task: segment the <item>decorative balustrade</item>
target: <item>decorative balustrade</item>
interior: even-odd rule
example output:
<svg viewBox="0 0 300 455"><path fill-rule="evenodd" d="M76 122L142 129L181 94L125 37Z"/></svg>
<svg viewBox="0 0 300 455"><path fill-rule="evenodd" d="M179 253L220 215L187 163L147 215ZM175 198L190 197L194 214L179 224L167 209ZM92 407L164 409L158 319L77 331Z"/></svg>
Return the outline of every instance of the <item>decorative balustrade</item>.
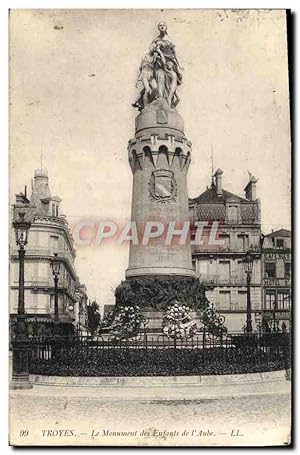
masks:
<svg viewBox="0 0 300 455"><path fill-rule="evenodd" d="M260 255L261 251L259 246L255 247L244 246L239 246L234 244L226 245L214 245L213 242L211 244L204 241L203 245L191 245L191 249L193 254L199 253L200 254L214 254L229 253L235 255L247 253L249 250L256 255Z"/></svg>
<svg viewBox="0 0 300 455"><path fill-rule="evenodd" d="M217 286L221 285L236 286L247 286L247 281L245 276L231 275L228 277L220 277L222 276L216 274L212 275L208 275L198 274L197 277L199 278L200 282L204 284L205 285L212 285ZM260 281L254 277L253 276L251 283L251 285L255 285L260 286Z"/></svg>
<svg viewBox="0 0 300 455"><path fill-rule="evenodd" d="M52 257L54 253L53 249L52 249L48 247L37 247L39 248L31 247L29 243L26 248L26 258L34 256L39 257ZM68 251L64 250L60 250L58 253L60 259L64 260L65 259L69 260L73 264L74 260L72 256ZM14 257L18 257L18 250L14 247L11 251L11 255Z"/></svg>
<svg viewBox="0 0 300 455"><path fill-rule="evenodd" d="M35 278L37 277L32 277L30 284L32 286L37 288L42 287L52 287L53 285L53 281L52 277L48 276L50 277L43 277Z"/></svg>
<svg viewBox="0 0 300 455"><path fill-rule="evenodd" d="M237 251L238 250L231 248L233 247L228 246L208 244L199 245L195 245L191 245L192 254L199 253L211 254L215 253L236 253ZM243 252L242 249L241 252Z"/></svg>
<svg viewBox="0 0 300 455"><path fill-rule="evenodd" d="M43 288L54 288L54 284L53 277L49 275L49 277L32 277L29 279L25 280L25 288L32 288L36 289ZM66 279L61 277L58 282L58 291L64 291L74 302L78 300L78 297L75 290L75 286ZM14 280L15 285L17 286L18 280Z"/></svg>

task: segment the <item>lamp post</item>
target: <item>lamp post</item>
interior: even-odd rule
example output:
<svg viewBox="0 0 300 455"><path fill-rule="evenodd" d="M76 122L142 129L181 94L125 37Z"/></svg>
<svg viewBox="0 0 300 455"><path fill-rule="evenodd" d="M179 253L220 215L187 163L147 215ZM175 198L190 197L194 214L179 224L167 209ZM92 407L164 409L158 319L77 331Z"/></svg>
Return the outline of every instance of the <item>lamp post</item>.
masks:
<svg viewBox="0 0 300 455"><path fill-rule="evenodd" d="M50 260L50 263L54 279L55 292L54 311L54 321L57 322L59 321L58 299L58 282L59 278L61 261L58 257L58 253L54 253L54 257Z"/></svg>
<svg viewBox="0 0 300 455"><path fill-rule="evenodd" d="M252 333L252 325L251 304L251 295L250 290L251 280L253 268L253 257L250 251L248 251L245 256L243 260L244 271L245 271L247 282L247 309L246 328L246 332L248 333Z"/></svg>
<svg viewBox="0 0 300 455"><path fill-rule="evenodd" d="M17 318L15 338L13 342L13 372L12 376L11 389L30 389L32 386L29 381L28 356L28 349L29 349L27 328L25 310L24 287L24 269L25 249L28 239L28 234L31 224L31 222L25 220L25 211L19 210L13 224L16 236L16 243L19 247L18 253L19 257L19 285Z"/></svg>

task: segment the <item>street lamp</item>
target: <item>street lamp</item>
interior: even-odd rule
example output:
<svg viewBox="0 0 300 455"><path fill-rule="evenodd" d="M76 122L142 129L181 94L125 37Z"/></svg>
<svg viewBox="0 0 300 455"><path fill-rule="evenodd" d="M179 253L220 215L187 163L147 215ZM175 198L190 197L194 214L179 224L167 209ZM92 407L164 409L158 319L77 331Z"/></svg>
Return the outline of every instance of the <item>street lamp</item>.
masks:
<svg viewBox="0 0 300 455"><path fill-rule="evenodd" d="M58 282L60 271L61 262L59 258L58 257L58 253L54 253L54 257L50 260L50 263L54 279L55 291L54 313L54 319L57 323L59 320L58 299Z"/></svg>
<svg viewBox="0 0 300 455"><path fill-rule="evenodd" d="M252 326L251 305L251 300L250 287L253 268L253 257L250 251L248 251L245 256L243 260L244 271L245 271L247 282L247 309L246 328L246 332L248 333L252 333Z"/></svg>
<svg viewBox="0 0 300 455"><path fill-rule="evenodd" d="M19 254L19 284L18 307L18 315L22 315L25 313L24 300L24 266L25 250L25 246L28 240L28 232L31 226L31 222L25 220L25 212L21 211L18 214L18 218L13 223L15 231L16 237L16 242L19 247L18 256Z"/></svg>
<svg viewBox="0 0 300 455"><path fill-rule="evenodd" d="M19 282L18 305L15 340L13 342L13 370L11 388L14 389L30 389L32 386L29 381L28 358L28 339L25 310L24 287L24 271L25 249L28 239L28 233L32 222L25 220L25 211L19 210L15 216L13 224L16 236L16 243L19 247L18 253L19 259Z"/></svg>

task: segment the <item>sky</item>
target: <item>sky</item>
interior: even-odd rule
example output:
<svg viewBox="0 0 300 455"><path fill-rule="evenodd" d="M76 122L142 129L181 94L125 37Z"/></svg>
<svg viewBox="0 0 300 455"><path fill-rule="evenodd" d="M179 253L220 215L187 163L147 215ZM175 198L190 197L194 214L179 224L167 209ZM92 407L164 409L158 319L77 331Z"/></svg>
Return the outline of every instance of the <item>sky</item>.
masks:
<svg viewBox="0 0 300 455"><path fill-rule="evenodd" d="M257 194L261 201L263 232L290 227L291 206L290 127L285 12L278 10L113 10L15 10L10 14L10 202L14 202L14 195L27 185L30 193L31 179L36 168L40 168L42 150L43 167L48 170L51 193L62 197L62 209L69 221L72 230L81 220L130 220L132 176L127 159L127 143L134 135L134 122L137 111L130 106L137 94L136 82L140 62L157 32L158 21L166 21L169 37L176 46L177 57L183 68L183 83L179 90L180 102L177 109L184 118L186 136L193 143L192 161L188 175L189 197L196 197L210 184L212 149L214 166L223 170L223 187L241 196L248 180L248 170L258 179ZM87 285L88 294L102 305L114 303L113 290L124 278L128 262L128 246L107 245L77 246L76 266L80 280Z"/></svg>

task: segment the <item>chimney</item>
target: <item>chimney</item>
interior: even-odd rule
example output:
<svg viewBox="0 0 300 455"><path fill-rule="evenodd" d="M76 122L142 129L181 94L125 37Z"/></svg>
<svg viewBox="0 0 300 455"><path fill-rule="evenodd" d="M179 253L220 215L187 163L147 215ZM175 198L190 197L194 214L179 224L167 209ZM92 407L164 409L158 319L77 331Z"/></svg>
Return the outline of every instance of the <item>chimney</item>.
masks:
<svg viewBox="0 0 300 455"><path fill-rule="evenodd" d="M249 175L249 181L245 188L244 187L245 195L247 200L252 201L256 200L256 184L258 180L248 171Z"/></svg>
<svg viewBox="0 0 300 455"><path fill-rule="evenodd" d="M21 192L15 195L16 197L16 204L28 204L29 202L29 201L26 196L27 195L25 195Z"/></svg>
<svg viewBox="0 0 300 455"><path fill-rule="evenodd" d="M221 195L223 194L222 185L222 176L223 172L219 167L218 169L214 174L216 183L216 189L217 195Z"/></svg>

